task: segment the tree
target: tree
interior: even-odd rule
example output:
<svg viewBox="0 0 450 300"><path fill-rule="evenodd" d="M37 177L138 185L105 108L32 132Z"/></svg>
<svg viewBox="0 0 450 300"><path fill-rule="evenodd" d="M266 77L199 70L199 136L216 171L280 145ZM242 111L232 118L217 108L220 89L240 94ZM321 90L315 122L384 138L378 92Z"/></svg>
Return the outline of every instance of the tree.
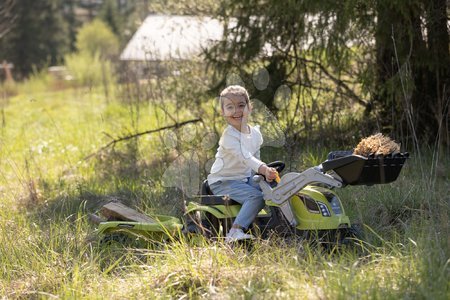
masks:
<svg viewBox="0 0 450 300"><path fill-rule="evenodd" d="M328 87L323 86L318 78L324 76L339 88L339 93L357 103L364 105L369 104L352 91L347 82L343 79L344 75L354 78L359 76L358 70L349 68L350 58L355 56L354 51L348 47L346 43L357 38L357 34L364 35L366 31L364 27L360 26L358 31L350 31L351 25L356 18L366 17L357 12L364 9L362 1L348 1L343 5L332 4L328 1L265 1L256 0L243 2L234 0L224 2L218 16L225 21L226 25L224 35L224 39L207 53L208 60L222 75L237 67L244 74L242 66L247 66L259 61L266 65L272 78L279 82L272 82L275 86L284 83L298 88L302 87L320 90ZM273 95L269 93L263 100L269 107L274 107L272 103Z"/></svg>
<svg viewBox="0 0 450 300"><path fill-rule="evenodd" d="M76 7L76 1L78 0L63 0L63 16L67 23L69 43L69 51L72 52L76 50L76 37L78 29L81 24L80 19L79 21L76 17L75 11Z"/></svg>
<svg viewBox="0 0 450 300"><path fill-rule="evenodd" d="M34 67L40 68L48 64L55 64L59 62L68 48L68 41L66 33L66 24L62 18L61 3L57 0L45 0L41 1L25 0L17 0L11 12L17 17L14 23L14 27L2 38L0 48L0 56L9 61L14 62L16 74L20 76L26 76L32 71Z"/></svg>
<svg viewBox="0 0 450 300"><path fill-rule="evenodd" d="M144 1L128 1L108 0L104 0L101 6L97 17L107 24L112 31L119 39L121 46L128 42L132 34L137 30L138 25L148 14L148 4Z"/></svg>
<svg viewBox="0 0 450 300"><path fill-rule="evenodd" d="M448 141L448 129L443 122L448 121L448 109L450 94L448 89L450 74L449 37L447 27L447 6L445 0L424 1L424 0L409 1L407 5L402 5L386 0L379 0L376 7L378 19L376 30L377 76L377 88L374 99L380 108L381 120L386 127L394 125L395 129L400 130L402 125L413 129L415 136L433 140L440 132L441 138Z"/></svg>
<svg viewBox="0 0 450 300"><path fill-rule="evenodd" d="M229 0L222 5L218 17L225 22L224 39L205 53L209 64L216 72L218 86L214 87L215 92L224 85L227 73L239 73L253 98L260 100L275 113L282 118L285 125L285 132L294 147L300 139L305 140L324 141L327 133L337 139L337 133L344 141L354 134L356 119L353 115L346 117L346 125L354 130L348 133L337 125L345 107L348 112L355 105L362 111L370 106L370 80L367 72L368 38L368 27L364 22L369 19L365 1L348 0L338 5L325 0L283 1L268 0L264 1L253 0L245 1ZM255 88L252 82L252 73L255 67L264 66L270 74L270 80L266 89ZM276 102L278 88L287 87L292 91L291 104L279 109ZM350 46L355 40L359 40L357 46Z"/></svg>
<svg viewBox="0 0 450 300"><path fill-rule="evenodd" d="M91 88L102 83L104 90L107 101L109 97L109 85L115 81L114 69L110 61L115 58L118 52L118 39L107 25L103 21L96 19L80 28L76 40L77 52L66 56L65 59L66 65L69 70L75 77L79 84Z"/></svg>
<svg viewBox="0 0 450 300"><path fill-rule="evenodd" d="M104 21L110 28L115 35L120 38L122 36L122 32L124 28L126 17L121 13L116 0L105 0L100 10L99 15L100 19Z"/></svg>
<svg viewBox="0 0 450 300"><path fill-rule="evenodd" d="M0 40L13 28L14 22L17 17L16 15L12 13L13 8L15 4L15 0L6 0L0 4Z"/></svg>
<svg viewBox="0 0 450 300"><path fill-rule="evenodd" d="M348 0L333 2L322 0L286 1L264 0L251 0L247 1L229 0L222 3L218 17L225 21L225 32L223 40L206 53L207 60L217 71L217 75L222 78L232 70L237 70L246 78L255 64L263 64L270 70L275 86L282 83L290 86L297 94L308 93L312 96L320 92L333 94L332 100L338 99L341 103L362 105L366 111L365 118L372 116L377 119L381 130L399 134L407 127L420 137L434 137L438 129L438 123L448 116L449 55L447 21L447 5L445 0L424 0L400 1L378 0L374 1ZM269 88L261 98L271 109L276 109L273 104L273 90ZM261 93L255 90L252 94L258 97ZM268 48L270 53L264 53Z"/></svg>

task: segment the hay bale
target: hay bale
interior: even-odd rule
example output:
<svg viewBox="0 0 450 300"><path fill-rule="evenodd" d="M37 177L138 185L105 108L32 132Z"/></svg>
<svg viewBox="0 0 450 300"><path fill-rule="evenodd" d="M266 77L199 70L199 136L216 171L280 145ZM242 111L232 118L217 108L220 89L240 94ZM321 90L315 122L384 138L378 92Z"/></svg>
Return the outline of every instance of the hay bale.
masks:
<svg viewBox="0 0 450 300"><path fill-rule="evenodd" d="M400 152L400 144L399 144L392 140L388 137L380 133L378 133L373 135L366 138L362 139L354 150L354 154L363 156L367 157L371 155L377 155L375 156L382 155L384 156L389 155L394 155Z"/></svg>

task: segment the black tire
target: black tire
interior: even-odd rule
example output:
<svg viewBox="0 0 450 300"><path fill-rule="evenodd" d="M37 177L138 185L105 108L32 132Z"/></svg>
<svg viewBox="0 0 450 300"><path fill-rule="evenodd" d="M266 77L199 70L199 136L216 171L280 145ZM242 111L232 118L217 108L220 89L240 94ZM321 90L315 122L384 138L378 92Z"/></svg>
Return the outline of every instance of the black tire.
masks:
<svg viewBox="0 0 450 300"><path fill-rule="evenodd" d="M186 223L184 229L184 233L187 234L202 234L202 224L201 220L199 216L199 212L193 212L195 213L190 213L186 215Z"/></svg>
<svg viewBox="0 0 450 300"><path fill-rule="evenodd" d="M105 234L105 235L100 241L100 246L103 247L125 247L130 245L133 241L133 239L128 235L124 233L119 233L115 232L117 233L113 233Z"/></svg>
<svg viewBox="0 0 450 300"><path fill-rule="evenodd" d="M355 248L359 251L363 251L364 249L364 245L365 236L362 225L360 224L351 224L353 225L349 228L345 229L345 230L342 234L342 239L338 242L340 242L340 244Z"/></svg>
<svg viewBox="0 0 450 300"><path fill-rule="evenodd" d="M233 223L233 219L232 218L228 218L220 219L216 217L210 213L206 212L208 213L205 213L205 218L202 223L203 226L207 229L206 232L205 236L209 238L211 238L224 237L231 227Z"/></svg>
<svg viewBox="0 0 450 300"><path fill-rule="evenodd" d="M275 234L281 237L287 237L296 234L296 229L291 226L283 214L280 208L271 206L270 205L269 210L271 215L269 221L264 225L265 229L263 231L263 238L272 235L270 234Z"/></svg>

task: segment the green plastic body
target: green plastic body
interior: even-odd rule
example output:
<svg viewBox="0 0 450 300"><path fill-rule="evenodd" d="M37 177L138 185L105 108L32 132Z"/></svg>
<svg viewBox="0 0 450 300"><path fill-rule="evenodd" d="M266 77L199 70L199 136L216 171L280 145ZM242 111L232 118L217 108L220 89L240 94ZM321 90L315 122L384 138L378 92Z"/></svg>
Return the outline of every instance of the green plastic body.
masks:
<svg viewBox="0 0 450 300"><path fill-rule="evenodd" d="M307 186L289 200L292 211L298 224L296 228L300 230L330 230L350 227L350 222L338 197L333 191L322 187L311 186ZM183 226L182 222L176 217L160 215L151 216L158 222L152 223L117 221L100 222L98 229L98 234L106 234L116 232L123 232L132 235L143 236L150 239L158 241L163 241L171 238L181 233ZM187 207L186 214L198 212L209 213L219 219L232 218L236 217L241 207L240 205L202 205L195 202L190 202ZM304 199L308 197L313 202L322 204L326 206L330 216L324 216L320 210L312 210L307 207ZM335 212L329 200L332 196L334 199L334 204L339 206L339 213ZM258 214L259 217L268 216L267 211L263 210ZM271 201L266 201L266 205L277 207L278 205Z"/></svg>
<svg viewBox="0 0 450 300"><path fill-rule="evenodd" d="M290 198L290 202L291 208L297 222L296 228L300 230L330 230L350 227L350 221L344 210L341 202L337 195L331 190L325 188L313 186L307 186L297 194ZM236 217L240 209L240 205L232 205L228 206L222 205L202 205L191 201L188 205L186 213L193 213L197 211L210 213L219 219L232 218ZM308 197L317 203L321 203L327 207L330 216L323 216L320 210L318 211L313 211L307 208L302 198ZM333 211L331 204L325 195L329 197L335 197L335 202L339 205L340 211L338 214ZM277 207L278 205L271 201L266 201L266 205ZM267 216L266 211L261 211L258 216Z"/></svg>
<svg viewBox="0 0 450 300"><path fill-rule="evenodd" d="M226 218L232 218L237 216L241 207L240 205L202 205L195 202L190 202L187 207L186 214L191 213L198 211L211 213L213 215L217 218L221 219Z"/></svg>
<svg viewBox="0 0 450 300"><path fill-rule="evenodd" d="M187 207L186 214L193 213L197 211L206 212L210 213L219 219L230 218L235 218L238 214L240 210L241 206L237 204L231 205L202 205L195 202L190 202ZM264 209L259 212L258 216L267 216L267 213Z"/></svg>
<svg viewBox="0 0 450 300"><path fill-rule="evenodd" d="M100 223L98 229L98 234L107 234L115 232L122 232L126 234L143 237L156 241L163 241L174 237L180 234L183 227L183 225L179 219L175 217L162 215L154 215L153 218L157 221L154 223L150 223L126 221L109 221Z"/></svg>
<svg viewBox="0 0 450 300"><path fill-rule="evenodd" d="M332 190L311 186L307 186L296 195L293 196L290 200L291 207L298 224L295 228L302 230L331 230L341 228L346 228L350 227L350 221L348 217L345 213L345 211L339 198ZM320 203L326 205L330 216L323 216L321 212L317 213L309 210L300 197L304 197L306 196L315 201ZM340 207L340 213L336 214L333 210L331 204L325 195L326 192L333 197Z"/></svg>

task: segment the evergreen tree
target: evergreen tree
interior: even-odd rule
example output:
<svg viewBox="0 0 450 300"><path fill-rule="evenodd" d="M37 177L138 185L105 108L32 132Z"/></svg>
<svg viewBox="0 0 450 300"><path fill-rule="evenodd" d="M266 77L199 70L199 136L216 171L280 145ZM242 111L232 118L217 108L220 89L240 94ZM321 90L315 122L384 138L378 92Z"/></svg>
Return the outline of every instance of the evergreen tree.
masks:
<svg viewBox="0 0 450 300"><path fill-rule="evenodd" d="M118 5L116 0L105 0L100 10L99 17L109 26L112 31L116 36L120 37L121 33L121 29L123 29L123 21L119 11Z"/></svg>
<svg viewBox="0 0 450 300"><path fill-rule="evenodd" d="M63 2L63 16L67 23L67 30L69 41L69 48L70 52L74 52L76 49L76 40L77 32L81 24L81 23L76 17L75 12L76 4L76 0L62 0Z"/></svg>
<svg viewBox="0 0 450 300"><path fill-rule="evenodd" d="M0 57L14 63L14 72L16 76L24 77L31 73L34 67L38 69L46 65L59 63L68 48L67 26L62 16L61 2L58 0L43 0L39 1L27 0L16 0L13 10L13 14L17 16L13 28L1 39L0 52Z"/></svg>
<svg viewBox="0 0 450 300"><path fill-rule="evenodd" d="M449 128L438 124L448 124L449 80L449 35L447 27L447 4L445 0L422 0L402 1L380 0L373 1L349 0L334 2L323 0L284 1L267 0L227 0L222 3L218 17L226 21L224 39L205 54L209 62L223 79L231 71L238 70L243 78L249 78L248 70L257 63L263 63L270 72L271 82L265 91L250 91L259 99L264 101L269 108L274 109L273 98L274 88L282 83L289 85L298 92L302 89L321 91L331 90L350 103L364 105L367 116L375 116L384 131L395 131L398 137L404 128L408 128L420 137L435 137L440 127L443 134Z"/></svg>
<svg viewBox="0 0 450 300"><path fill-rule="evenodd" d="M13 27L14 23L17 16L12 13L13 8L15 4L15 0L4 0L0 5L0 41Z"/></svg>
<svg viewBox="0 0 450 300"><path fill-rule="evenodd" d="M449 33L447 29L446 0L417 0L406 3L399 3L386 0L378 0L376 8L378 21L375 34L377 59L376 70L376 87L374 95L374 102L380 109L380 114L383 125L399 130L407 126L414 129L410 134L423 138L433 140L441 133L441 140L448 142L448 117L450 73Z"/></svg>
<svg viewBox="0 0 450 300"><path fill-rule="evenodd" d="M113 33L118 37L121 44L127 43L129 39L131 34L135 32L137 28L136 25L137 24L136 19L137 17L136 12L142 11L142 4L138 2L132 1L105 0L102 5L99 11L98 17L109 26Z"/></svg>
<svg viewBox="0 0 450 300"><path fill-rule="evenodd" d="M359 11L364 11L364 1L348 0L343 4L335 4L325 0L281 1L272 0L266 1L252 0L244 2L236 0L224 1L219 13L219 18L225 20L226 26L223 41L214 47L206 54L208 59L222 76L234 69L240 70L242 77L247 78L252 76L245 72L243 67L262 61L270 73L271 80L267 89L263 91L253 90L252 95L263 101L270 109L275 109L273 103L275 88L281 84L286 84L291 86L321 89L322 82L317 81L310 74L320 72L337 85L343 96L347 97L352 101L365 106L369 104L352 91L342 78L345 74L355 79L359 77L359 71L348 68L353 51L345 44L350 40L355 38L355 32L350 30L350 25L356 19L362 17ZM361 26L359 34L364 34L365 28ZM331 68L337 72L328 71Z"/></svg>

